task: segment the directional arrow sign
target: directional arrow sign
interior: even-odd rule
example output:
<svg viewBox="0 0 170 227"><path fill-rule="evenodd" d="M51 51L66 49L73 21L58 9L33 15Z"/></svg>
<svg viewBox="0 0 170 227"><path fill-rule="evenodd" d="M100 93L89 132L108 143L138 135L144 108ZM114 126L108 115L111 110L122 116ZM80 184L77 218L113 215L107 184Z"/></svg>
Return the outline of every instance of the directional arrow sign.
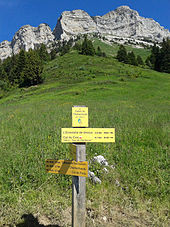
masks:
<svg viewBox="0 0 170 227"><path fill-rule="evenodd" d="M61 133L61 138L62 142L68 143L79 142L100 142L104 143L109 142L115 142L115 128L62 128Z"/></svg>
<svg viewBox="0 0 170 227"><path fill-rule="evenodd" d="M63 160L59 160L47 159L46 162L46 171L50 173L60 174L64 174L68 175L77 176L88 177L88 162L86 161L77 161Z"/></svg>

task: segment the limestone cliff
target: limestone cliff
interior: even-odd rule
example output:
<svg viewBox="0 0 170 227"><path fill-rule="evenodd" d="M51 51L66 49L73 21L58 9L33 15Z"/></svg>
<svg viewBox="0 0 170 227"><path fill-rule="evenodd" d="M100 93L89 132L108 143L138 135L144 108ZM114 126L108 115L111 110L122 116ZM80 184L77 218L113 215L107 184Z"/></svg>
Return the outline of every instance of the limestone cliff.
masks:
<svg viewBox="0 0 170 227"><path fill-rule="evenodd" d="M103 16L90 17L87 13L82 10L67 11L63 12L61 16L58 21L53 33L57 39L68 39L73 36L75 36L79 34L96 33L103 35L110 35L123 38L125 37L137 39L148 39L152 41L156 41L161 42L163 38L170 37L170 33L169 30L165 29L152 19L150 19L139 16L138 12L129 8L128 6L120 6L115 10L110 12Z"/></svg>

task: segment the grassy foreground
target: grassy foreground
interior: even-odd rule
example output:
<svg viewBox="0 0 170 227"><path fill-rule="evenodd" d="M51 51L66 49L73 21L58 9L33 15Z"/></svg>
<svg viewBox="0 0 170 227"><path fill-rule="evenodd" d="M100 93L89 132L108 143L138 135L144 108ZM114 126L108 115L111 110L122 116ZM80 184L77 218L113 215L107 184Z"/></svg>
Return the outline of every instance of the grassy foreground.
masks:
<svg viewBox="0 0 170 227"><path fill-rule="evenodd" d="M47 174L45 170L45 158L69 159L69 144L61 144L60 133L62 128L71 126L71 106L80 104L88 106L90 127L116 127L116 144L87 144L87 158L88 162L95 155L103 155L114 168L109 170L108 174L98 171L98 175L102 181L102 185L93 185L87 178L87 226L168 226L169 183L168 172L169 162L168 158L170 121L170 99L169 95L170 85L170 75L119 63L111 57L106 58L81 56L74 52L56 59L47 64L44 73L46 80L45 84L15 91L7 97L0 100L0 155L0 226L10 224L20 226L25 221L21 217L31 216L34 223L38 222L45 225L54 224L60 226L71 226L71 176Z"/></svg>

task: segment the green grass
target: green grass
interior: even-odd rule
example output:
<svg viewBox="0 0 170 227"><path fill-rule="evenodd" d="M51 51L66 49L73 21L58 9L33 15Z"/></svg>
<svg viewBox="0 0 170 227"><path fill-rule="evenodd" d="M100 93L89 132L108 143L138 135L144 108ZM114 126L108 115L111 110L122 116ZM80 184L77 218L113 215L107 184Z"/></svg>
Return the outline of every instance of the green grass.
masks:
<svg viewBox="0 0 170 227"><path fill-rule="evenodd" d="M4 224L17 224L21 222L21 215L31 213L35 215L44 214L50 219L51 223L66 224L66 217L61 214L71 207L71 176L47 174L45 170L45 159L49 158L64 159L69 159L69 145L61 143L60 133L62 128L71 126L71 106L76 105L86 105L89 109L89 127L116 127L116 144L87 144L87 158L88 162L96 154L104 155L110 165L115 165L116 169L110 169L109 173L101 175L102 185L94 185L87 179L87 208L89 212L87 218L88 226L102 226L103 215L107 217L107 224L119 226L134 226L138 224L142 226L168 226L169 183L168 172L169 139L170 119L169 115L170 107L169 95L170 83L170 75L119 63L111 57L106 58L82 56L73 51L46 64L44 72L46 79L44 84L24 89L18 89L0 100L0 151L1 155L0 164L0 226ZM116 180L120 182L120 187L115 185Z"/></svg>

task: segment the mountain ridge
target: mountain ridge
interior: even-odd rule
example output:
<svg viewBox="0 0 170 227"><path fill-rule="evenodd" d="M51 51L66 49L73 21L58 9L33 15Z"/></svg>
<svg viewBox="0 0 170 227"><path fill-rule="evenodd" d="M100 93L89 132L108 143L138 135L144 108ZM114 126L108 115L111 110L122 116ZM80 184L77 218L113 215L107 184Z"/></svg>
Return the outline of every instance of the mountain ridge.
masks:
<svg viewBox="0 0 170 227"><path fill-rule="evenodd" d="M152 42L161 42L165 38L170 38L170 31L162 26L151 18L146 18L139 16L139 13L128 6L121 6L116 9L109 12L102 16L91 16L83 10L64 11L58 19L55 27L53 31L51 29L46 23L41 23L38 27L34 27L30 25L25 25L20 28L15 34L11 42L6 40L0 43L0 59L4 60L4 59L13 54L17 54L22 48L26 50L33 49L42 43L46 45L50 49L53 43L57 42L59 40L68 40L73 37L73 39L79 35L88 34L95 34L99 36L105 36L110 41L115 41L115 38L126 39L126 40L131 39L142 41L146 40L150 40Z"/></svg>

